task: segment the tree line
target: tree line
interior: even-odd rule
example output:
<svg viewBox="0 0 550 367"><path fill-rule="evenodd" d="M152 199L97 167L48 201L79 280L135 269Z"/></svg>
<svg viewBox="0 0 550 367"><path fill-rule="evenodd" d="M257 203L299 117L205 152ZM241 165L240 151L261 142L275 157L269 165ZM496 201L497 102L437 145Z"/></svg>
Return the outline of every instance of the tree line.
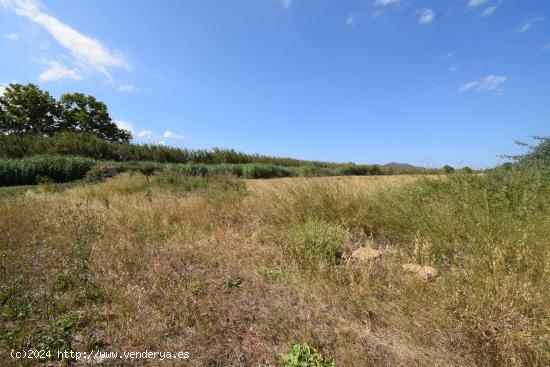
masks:
<svg viewBox="0 0 550 367"><path fill-rule="evenodd" d="M113 121L108 112L106 104L89 95L78 93L71 93L63 94L58 101L47 92L32 84L23 85L16 83L10 83L0 97L0 134L5 135L31 135L48 137L62 132L74 132L90 134L107 141L127 143L132 137L130 132L119 128Z"/></svg>

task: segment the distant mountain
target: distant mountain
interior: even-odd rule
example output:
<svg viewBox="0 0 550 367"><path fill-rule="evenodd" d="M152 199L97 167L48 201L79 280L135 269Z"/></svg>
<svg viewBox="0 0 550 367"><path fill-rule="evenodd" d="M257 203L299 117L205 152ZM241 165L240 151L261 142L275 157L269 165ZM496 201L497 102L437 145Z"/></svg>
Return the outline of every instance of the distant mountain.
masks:
<svg viewBox="0 0 550 367"><path fill-rule="evenodd" d="M411 170L422 169L422 167L412 165L407 163L391 162L390 163L383 165L383 167L401 170Z"/></svg>

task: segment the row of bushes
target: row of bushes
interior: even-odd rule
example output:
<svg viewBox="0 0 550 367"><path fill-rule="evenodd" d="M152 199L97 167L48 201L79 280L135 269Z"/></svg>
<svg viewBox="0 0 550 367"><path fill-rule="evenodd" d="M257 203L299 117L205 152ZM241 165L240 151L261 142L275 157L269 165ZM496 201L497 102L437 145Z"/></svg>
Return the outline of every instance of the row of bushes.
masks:
<svg viewBox="0 0 550 367"><path fill-rule="evenodd" d="M292 166L315 165L327 167L336 165L332 163L305 161L296 159L272 157L254 154L246 154L230 149L194 150L147 144L133 144L112 142L101 139L91 134L66 132L57 134L50 137L12 134L8 135L0 135L0 157L7 158L21 158L26 156L42 154L83 156L100 160L127 161L152 161L162 163L193 163L216 164L233 164L256 163L273 164L281 166Z"/></svg>
<svg viewBox="0 0 550 367"><path fill-rule="evenodd" d="M18 159L0 159L0 186L9 186L31 184L35 184L42 179L46 179L56 182L66 182L84 178L87 173L95 166L97 165L97 161L89 158L64 156L35 156Z"/></svg>
<svg viewBox="0 0 550 367"><path fill-rule="evenodd" d="M167 172L190 176L232 175L243 178L260 179L265 178L330 176L375 175L383 174L382 170L375 166L363 168L345 166L332 168L312 166L303 166L287 167L278 165L261 163L233 164L214 164L192 163L183 164L150 162L151 161L132 162L100 161L83 157L52 155L39 155L16 159L0 158L0 186L9 186L31 184L35 184L42 179L46 179L56 182L66 182L81 179L86 177L91 181L100 181L123 172L138 172L149 175L155 172Z"/></svg>
<svg viewBox="0 0 550 367"><path fill-rule="evenodd" d="M7 135L0 134L0 158L21 158L34 155L58 155L79 156L91 158L98 160L124 162L148 161L160 163L199 164L263 164L286 167L304 167L305 175L312 176L324 176L333 174L333 170L340 169L340 175L363 175L387 173L395 174L404 173L418 173L426 171L424 169L412 167L383 167L376 165L362 165L300 160L296 159L275 157L253 154L248 154L229 149L194 150L170 147L160 145L120 143L103 140L91 134L66 132L57 134L50 137L13 134Z"/></svg>
<svg viewBox="0 0 550 367"><path fill-rule="evenodd" d="M256 163L246 164L216 164L212 165L202 164L164 164L153 162L144 162L122 163L112 162L103 162L99 164L90 171L87 176L92 181L99 181L106 178L111 177L119 173L128 171L137 172L148 175L157 172L166 172L192 176L199 176L230 175L242 178L257 179L279 178L286 177L310 177L333 176L370 175L379 175L384 173L380 170L375 168L368 170L354 170L347 167L329 168L324 168L312 166L288 167L269 164Z"/></svg>

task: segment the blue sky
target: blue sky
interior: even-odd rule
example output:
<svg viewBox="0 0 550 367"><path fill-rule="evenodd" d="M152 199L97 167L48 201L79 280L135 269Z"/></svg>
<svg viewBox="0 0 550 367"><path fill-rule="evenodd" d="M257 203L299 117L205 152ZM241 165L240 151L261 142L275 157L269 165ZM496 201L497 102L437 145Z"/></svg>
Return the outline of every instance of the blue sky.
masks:
<svg viewBox="0 0 550 367"><path fill-rule="evenodd" d="M540 0L183 0L160 1L144 0L90 1L0 0L0 86L10 82L35 83L55 96L76 91L93 95L108 104L112 116L122 127L131 128L136 141L195 148L228 147L247 152L320 160L380 163L394 161L433 166L444 165L486 167L499 163L498 155L519 152L513 141L528 140L531 135L550 135L550 1Z"/></svg>

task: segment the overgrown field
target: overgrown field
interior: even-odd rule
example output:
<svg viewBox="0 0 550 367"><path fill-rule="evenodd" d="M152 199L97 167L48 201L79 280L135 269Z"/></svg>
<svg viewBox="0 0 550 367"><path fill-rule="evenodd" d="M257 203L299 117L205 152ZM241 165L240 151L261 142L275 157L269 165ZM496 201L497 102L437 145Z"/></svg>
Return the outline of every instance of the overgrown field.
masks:
<svg viewBox="0 0 550 367"><path fill-rule="evenodd" d="M332 366L366 366L546 366L550 364L550 250L550 180L536 171L496 171L487 175L449 175L445 177L389 176L244 180L228 176L193 177L175 173L125 172L99 182L60 186L45 182L31 189L0 188L0 322L0 366L36 365L38 360L13 360L9 352L28 348L83 351L189 351L190 358L183 366ZM440 275L426 282L402 268L404 264L432 265ZM103 360L103 365L183 365L178 360ZM357 262L349 255L360 246L379 250L381 255L371 261ZM56 360L56 354L47 363L57 365L76 362ZM318 364L297 364L306 359Z"/></svg>
<svg viewBox="0 0 550 367"><path fill-rule="evenodd" d="M30 185L45 181L54 182L68 182L86 178L90 181L97 182L124 172L137 172L147 175L161 173L177 174L200 177L226 175L251 179L289 177L350 176L381 175L385 172L377 166L348 166L324 167L312 165L300 166L283 166L263 163L223 164L183 163L163 163L147 161L125 162L105 161L76 156L46 155L37 155L20 158L0 158L0 186Z"/></svg>
<svg viewBox="0 0 550 367"><path fill-rule="evenodd" d="M65 132L46 137L38 135L0 134L0 158L8 159L21 158L37 155L64 156L75 156L91 158L100 161L129 162L147 162L200 165L246 165L255 164L294 168L309 167L314 170L332 170L341 169L346 171L350 174L364 174L372 170L382 171L387 174L422 173L438 173L436 169L424 169L419 167L398 165L394 166L364 165L302 160L290 158L268 156L256 154L248 154L229 149L222 149L218 148L193 150L185 148L179 148L160 145L123 143L107 141L90 134L70 132Z"/></svg>

